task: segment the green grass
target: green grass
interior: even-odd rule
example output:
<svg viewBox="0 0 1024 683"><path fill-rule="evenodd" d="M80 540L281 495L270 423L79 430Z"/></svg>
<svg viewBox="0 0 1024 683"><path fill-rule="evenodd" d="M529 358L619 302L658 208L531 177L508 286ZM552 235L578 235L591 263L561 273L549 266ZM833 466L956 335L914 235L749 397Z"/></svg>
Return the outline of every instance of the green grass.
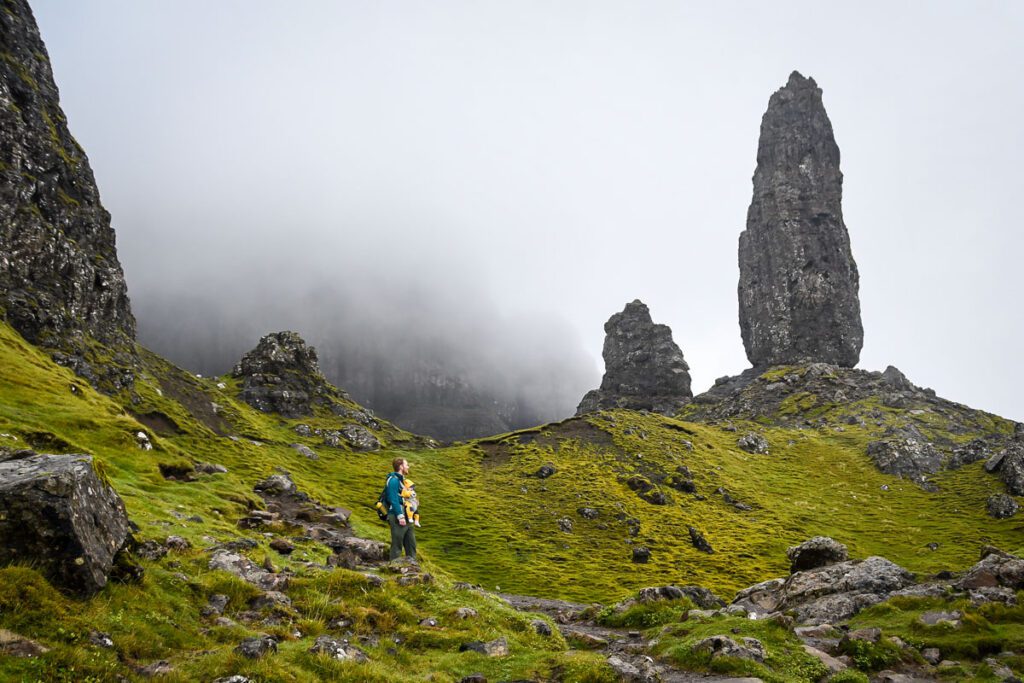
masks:
<svg viewBox="0 0 1024 683"><path fill-rule="evenodd" d="M736 589L788 572L784 549L813 535L828 535L848 545L855 558L879 553L917 573L968 567L983 543L1018 552L1024 549L1024 517L993 521L985 513L985 499L1003 485L975 464L933 477L940 490L932 494L875 470L864 451L881 426L789 430L736 420L737 431L623 410L441 449L424 449L423 441L381 420L382 451L360 454L296 435L295 424L336 429L347 422L324 411L299 421L261 413L238 400L238 383L229 378L196 378L143 349L134 389L113 397L100 394L0 323L0 435L0 447L35 443L40 451L89 453L122 497L142 540L181 534L197 549L150 564L141 586L111 585L92 600L73 601L52 590L29 568L2 569L0 626L40 640L54 650L38 660L2 660L0 676L16 680L104 680L132 663L167 657L177 669L169 680L203 680L234 671L267 680L454 680L431 672L483 673L495 679L563 676L568 680L611 680L599 654L568 652L561 638L541 640L529 628L529 620L484 595L451 589L452 580L468 581L495 590L610 604L648 585L696 583L728 599ZM325 504L350 508L354 530L362 536L386 541L388 531L371 510L395 455L408 457L422 502L421 556L439 579L436 587L372 590L349 571L311 572L301 562L323 562L329 552L317 543L300 541L289 559L273 553L260 533L239 531L234 524L250 506L263 505L251 487L279 467L288 470L300 488ZM206 569L204 547L241 534L259 541L253 560L269 557L298 574L290 590L301 638L282 628L281 652L259 663L240 662L230 649L252 629L214 627L198 613L211 593L232 594L229 617L252 591L245 583ZM305 652L330 619L345 614L363 635L396 636L405 644L391 653L386 643L370 649L372 663L362 666L326 661ZM674 636L678 646L705 627L682 621L685 610L679 604L639 608L618 617L626 628L682 623L694 631ZM159 466L222 463L230 472L180 483L163 479ZM456 651L463 640L487 640L507 636L513 655L495 660ZM768 671L802 671L805 662L772 632L763 634L781 650ZM747 431L760 431L771 444L771 455L751 455L736 448L736 439ZM632 477L644 477L669 497L667 506L648 503L625 483ZM88 628L109 631L118 645L113 653L84 644ZM670 486L687 467L704 501ZM688 525L700 529L716 550L711 555L691 546ZM462 624L449 618L458 606L473 606L481 617ZM149 428L135 417L160 414L178 428ZM638 543L652 550L649 564L633 564L630 551ZM713 492L719 487L754 509L740 512ZM841 410L874 410L874 406L816 406L826 418ZM312 447L321 458L312 462L288 446L297 442ZM531 476L544 463L554 464L557 473L546 480ZM979 419L978 432L1006 430L1004 423ZM147 432L154 450L138 449L138 431ZM442 620L437 630L417 626L426 615ZM558 519L571 518L573 533L559 531ZM577 514L583 506L598 510L595 520ZM666 645L665 656L685 656Z"/></svg>

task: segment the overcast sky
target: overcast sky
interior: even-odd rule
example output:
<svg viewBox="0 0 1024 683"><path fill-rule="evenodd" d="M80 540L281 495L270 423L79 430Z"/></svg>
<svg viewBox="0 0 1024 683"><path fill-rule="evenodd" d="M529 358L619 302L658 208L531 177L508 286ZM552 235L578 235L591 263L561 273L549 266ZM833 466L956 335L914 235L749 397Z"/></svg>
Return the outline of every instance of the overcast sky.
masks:
<svg viewBox="0 0 1024 683"><path fill-rule="evenodd" d="M669 324L692 369L695 392L747 367L737 321L737 244L749 204L760 120L770 96L794 69L817 80L842 153L845 217L860 275L865 342L860 368L880 370L890 363L947 398L1024 421L1024 365L1018 357L1024 330L1021 199L1024 182L1024 2L901 3L741 2L506 2L334 2L35 0L34 6L72 131L91 158L105 206L111 211L135 309L158 304L158 292L215 298L227 291L242 308L274 294L265 273L310 282L358 267L362 282L402 281L457 307L460 293L488 304L501 319L563 320L566 332L557 342L589 356L597 386L605 319L635 297L647 302L656 321ZM238 300L238 282L260 279L253 301Z"/></svg>

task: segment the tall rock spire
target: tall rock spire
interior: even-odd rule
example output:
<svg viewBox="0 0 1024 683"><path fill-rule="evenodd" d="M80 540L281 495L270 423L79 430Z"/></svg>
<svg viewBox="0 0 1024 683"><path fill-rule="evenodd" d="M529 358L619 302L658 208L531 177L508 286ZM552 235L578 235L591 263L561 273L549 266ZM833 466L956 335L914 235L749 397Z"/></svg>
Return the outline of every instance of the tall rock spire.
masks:
<svg viewBox="0 0 1024 683"><path fill-rule="evenodd" d="M822 100L822 94L814 80L793 71L786 86L773 94L762 120L753 188L746 229L739 237L740 279L738 289L741 333L748 358L755 367L810 361L818 361L851 367L857 364L863 340L858 294L859 279L841 209L842 174L839 168L840 154Z"/></svg>
<svg viewBox="0 0 1024 683"><path fill-rule="evenodd" d="M604 326L606 336L603 351L606 369L600 388L586 393L577 410L577 414L612 408L644 409L662 413L671 414L691 400L692 396L689 368L680 349L673 341L669 326L653 323L647 306L637 299L626 305L623 311L613 315Z"/></svg>
<svg viewBox="0 0 1024 683"><path fill-rule="evenodd" d="M9 0L0 16L0 140L0 304L9 323L30 341L51 347L83 333L105 343L134 339L135 329L109 215L103 207L86 154L69 132L45 47L32 13L25 0Z"/></svg>

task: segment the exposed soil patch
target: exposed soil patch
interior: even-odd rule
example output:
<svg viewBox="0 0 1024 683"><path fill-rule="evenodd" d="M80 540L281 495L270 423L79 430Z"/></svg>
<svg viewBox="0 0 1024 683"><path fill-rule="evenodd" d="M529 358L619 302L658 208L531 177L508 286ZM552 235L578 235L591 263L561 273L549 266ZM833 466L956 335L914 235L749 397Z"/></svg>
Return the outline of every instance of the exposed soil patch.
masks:
<svg viewBox="0 0 1024 683"><path fill-rule="evenodd" d="M172 418L161 412L157 411L142 414L132 413L133 417L139 422L161 436L173 436L183 433L180 427Z"/></svg>

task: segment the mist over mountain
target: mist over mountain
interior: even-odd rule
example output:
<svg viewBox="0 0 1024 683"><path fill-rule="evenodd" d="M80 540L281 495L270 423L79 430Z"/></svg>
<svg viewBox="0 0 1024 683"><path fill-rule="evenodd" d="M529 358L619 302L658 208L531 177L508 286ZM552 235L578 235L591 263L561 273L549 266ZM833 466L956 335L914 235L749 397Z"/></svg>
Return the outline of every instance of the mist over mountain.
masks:
<svg viewBox="0 0 1024 683"><path fill-rule="evenodd" d="M472 272L447 263L404 268L405 278L375 274L359 266L351 253L338 259L334 267L281 268L265 263L233 264L229 272L212 265L158 287L151 276L132 292L139 305L139 341L187 368L204 375L223 375L267 332L288 329L298 331L318 349L324 374L358 401L408 429L448 440L485 435L563 418L573 413L578 396L593 382L598 370L572 329L561 319L543 314L497 312Z"/></svg>

